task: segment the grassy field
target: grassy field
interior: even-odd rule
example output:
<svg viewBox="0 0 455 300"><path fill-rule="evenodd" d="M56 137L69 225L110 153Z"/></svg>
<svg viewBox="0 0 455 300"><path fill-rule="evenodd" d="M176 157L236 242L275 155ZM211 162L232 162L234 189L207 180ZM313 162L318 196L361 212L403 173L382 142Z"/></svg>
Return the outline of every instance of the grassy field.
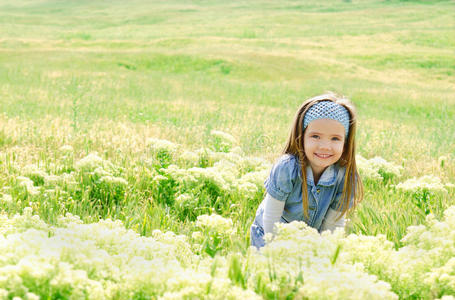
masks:
<svg viewBox="0 0 455 300"><path fill-rule="evenodd" d="M231 217L237 231L227 249L245 250L249 241L248 229L263 193L261 187L253 198L244 199L241 195L201 190L199 195L204 207L185 218L186 210L179 210L179 216L173 213L176 190L157 187L149 175L174 161L182 167L190 167L178 157L180 152L208 147L218 150L211 131L220 130L235 136L243 157L259 157L272 164L284 146L295 111L305 99L329 90L345 95L356 104L358 112L357 152L367 159L378 156L403 168L400 176L388 176L379 181L365 178L365 200L350 216L347 233L375 235L382 232L398 248L408 226L423 223L429 210L440 218L446 208L455 203L455 188L447 187L445 192L405 193L393 187L409 178L431 175L440 178L443 184L455 183L455 6L453 1L340 1L255 1L116 1L0 0L0 170L0 194L11 196L13 201L0 201L0 209L11 215L29 206L46 222L54 224L58 216L68 212L79 215L86 223L109 217L122 220L127 227L149 237L154 229L171 230L191 237L197 215L212 212ZM17 177L26 175L31 164L51 176L77 170L76 163L94 151L117 167L115 172L129 183L110 197L81 173L77 192L64 187L64 194L45 194L44 179L32 178L42 192L38 197L23 191ZM164 163L150 148L149 138L165 139L181 145ZM73 147L70 155L61 150L64 145Z"/></svg>

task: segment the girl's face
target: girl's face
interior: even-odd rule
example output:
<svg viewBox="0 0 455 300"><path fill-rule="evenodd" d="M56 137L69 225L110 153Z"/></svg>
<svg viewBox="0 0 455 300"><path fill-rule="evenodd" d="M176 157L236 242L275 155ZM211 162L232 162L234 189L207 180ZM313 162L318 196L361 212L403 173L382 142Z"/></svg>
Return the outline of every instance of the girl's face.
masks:
<svg viewBox="0 0 455 300"><path fill-rule="evenodd" d="M340 122L330 119L317 119L308 124L304 134L304 151L315 176L319 176L329 166L337 162L340 158L342 154L345 141L345 131L344 127Z"/></svg>

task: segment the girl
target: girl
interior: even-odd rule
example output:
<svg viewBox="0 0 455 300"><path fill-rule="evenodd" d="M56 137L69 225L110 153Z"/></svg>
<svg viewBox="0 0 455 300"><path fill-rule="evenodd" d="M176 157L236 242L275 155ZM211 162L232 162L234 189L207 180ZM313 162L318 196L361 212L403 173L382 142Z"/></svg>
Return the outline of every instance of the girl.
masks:
<svg viewBox="0 0 455 300"><path fill-rule="evenodd" d="M264 247L264 233L273 233L275 222L281 222L286 223L294 221L303 221L320 232L327 229L333 230L337 227L344 227L344 217L347 211L361 201L363 197L363 190L361 181L357 171L355 157L355 145L356 117L355 108L349 100L330 93L306 100L296 114L287 143L282 155L273 167L269 177L265 180L266 196L257 210L255 219L251 227L251 244L257 248Z"/></svg>

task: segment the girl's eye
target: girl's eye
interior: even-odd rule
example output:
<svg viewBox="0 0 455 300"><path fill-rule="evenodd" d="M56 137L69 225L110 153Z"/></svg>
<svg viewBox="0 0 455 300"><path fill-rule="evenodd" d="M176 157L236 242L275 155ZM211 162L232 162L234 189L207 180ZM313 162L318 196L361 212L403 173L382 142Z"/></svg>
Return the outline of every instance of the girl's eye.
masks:
<svg viewBox="0 0 455 300"><path fill-rule="evenodd" d="M333 137L332 140L335 141L340 141L341 139L337 137Z"/></svg>
<svg viewBox="0 0 455 300"><path fill-rule="evenodd" d="M312 135L311 138L319 138L319 136L317 135Z"/></svg>

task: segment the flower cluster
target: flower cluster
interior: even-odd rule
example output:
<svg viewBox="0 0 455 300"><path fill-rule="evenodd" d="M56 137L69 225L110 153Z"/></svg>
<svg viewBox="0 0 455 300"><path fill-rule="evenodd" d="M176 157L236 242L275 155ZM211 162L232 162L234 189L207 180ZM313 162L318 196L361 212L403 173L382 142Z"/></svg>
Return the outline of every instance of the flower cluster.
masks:
<svg viewBox="0 0 455 300"><path fill-rule="evenodd" d="M24 187L28 194L33 195L37 195L41 192L40 191L39 187L35 186L33 181L29 178L24 176L18 176L17 175L16 180L19 186Z"/></svg>
<svg viewBox="0 0 455 300"><path fill-rule="evenodd" d="M75 166L76 170L80 171L91 172L97 169L97 168L106 169L111 169L112 165L107 161L99 157L97 153L91 153L81 159L77 162L76 161Z"/></svg>
<svg viewBox="0 0 455 300"><path fill-rule="evenodd" d="M69 214L58 219L56 226L48 226L27 207L22 214L11 217L0 215L0 295L5 298L21 297L34 299L63 297L68 298L110 299L144 297L158 297L166 299L196 298L231 299L245 298L252 299L268 298L353 299L398 299L396 292L403 298L446 298L455 293L455 206L446 209L443 220L439 221L431 215L427 217L426 225L411 226L403 240L404 246L397 250L382 235L374 236L350 235L346 238L342 229L320 233L301 222L278 224L275 236L267 236L267 245L259 251L252 246L245 255L237 254L218 255L213 257L195 254L186 236L154 230L151 237L144 237L131 230L126 229L121 221L101 220L96 223L85 224L76 216ZM198 218L196 226L226 232L232 229L232 221L216 215L205 215Z"/></svg>
<svg viewBox="0 0 455 300"><path fill-rule="evenodd" d="M231 236L234 232L232 220L216 214L212 214L210 215L202 215L198 216L195 225L200 231L193 232L192 237L194 243L194 247L197 253L206 253L212 257L213 257L218 253L228 248L232 242L231 240Z"/></svg>
<svg viewBox="0 0 455 300"><path fill-rule="evenodd" d="M159 202L168 204L177 203L175 213L181 220L188 218L193 221L199 214L208 213L207 209L216 201L222 202L225 206L230 207L233 196L243 199L253 199L262 197L263 183L270 170L271 164L262 159L245 156L239 147L234 147L227 152L215 151L209 148L203 148L193 151L185 151L167 166L153 164L153 158L147 166L152 174L153 195ZM196 214L196 208L200 213Z"/></svg>
<svg viewBox="0 0 455 300"><path fill-rule="evenodd" d="M196 226L201 227L199 228L206 229L223 234L228 234L232 233L233 229L232 224L233 226L232 220L228 218L225 218L221 216L216 214L211 214L213 215L202 215L197 217Z"/></svg>
<svg viewBox="0 0 455 300"><path fill-rule="evenodd" d="M193 166L199 165L198 164L200 160L200 155L197 153L192 151L186 150L179 155L180 160L182 160L187 164Z"/></svg>
<svg viewBox="0 0 455 300"><path fill-rule="evenodd" d="M39 168L35 165L30 164L25 166L22 170L22 174L27 177L31 179L36 185L42 185L48 176L48 174L44 171Z"/></svg>
<svg viewBox="0 0 455 300"><path fill-rule="evenodd" d="M72 153L74 150L72 146L70 145L64 145L59 148L59 150L63 153Z"/></svg>
<svg viewBox="0 0 455 300"><path fill-rule="evenodd" d="M167 140L152 138L148 138L146 142L147 144L153 152L158 152L162 151L167 152L174 152L178 149L179 145Z"/></svg>
<svg viewBox="0 0 455 300"><path fill-rule="evenodd" d="M213 144L215 147L216 151L228 152L232 147L234 145L237 143L236 139L231 135L225 132L217 130L212 130L210 133L212 137L214 140Z"/></svg>
<svg viewBox="0 0 455 300"><path fill-rule="evenodd" d="M78 173L78 177L82 180L82 185L89 187L91 198L97 199L103 202L115 201L118 202L122 197L125 190L128 185L127 181L119 175L121 172L121 168L106 160L101 158L95 153L91 153L75 163L75 167Z"/></svg>
<svg viewBox="0 0 455 300"><path fill-rule="evenodd" d="M455 241L455 205L445 211L443 220L439 221L431 214L426 217L426 225L410 226L406 235L402 241L404 246L395 251L391 242L387 241L383 235L372 237L349 235L343 242L343 247L345 251L341 254L340 259L347 262L362 262L371 273L378 274L381 279L391 283L395 290L400 293L400 297L435 298L442 295L453 295L455 291L454 271Z"/></svg>
<svg viewBox="0 0 455 300"><path fill-rule="evenodd" d="M376 157L369 159L367 159L359 155L356 156L357 165L359 169L360 174L362 178L366 178L376 180L383 180L395 176L400 176L400 173L403 168L402 167L390 162L388 162L384 159L380 157Z"/></svg>
<svg viewBox="0 0 455 300"><path fill-rule="evenodd" d="M362 264L343 262L338 259L339 253L344 251L342 246L343 236L343 230L339 229L333 233L326 231L320 234L313 228L309 227L303 222L294 222L287 224L277 224L277 231L276 236L266 235L267 242L265 247L260 250L261 255L256 255L255 251L250 252L249 263L253 274L252 283L260 280L265 283L271 292L275 291L279 298L286 298L297 288L297 298L324 299L397 299L388 283L378 280L377 276L368 274ZM267 275L271 270L272 276ZM269 268L263 268L268 264Z"/></svg>
<svg viewBox="0 0 455 300"><path fill-rule="evenodd" d="M17 215L10 219L5 215L0 215L0 295L5 298L22 297L27 299L50 298L70 298L107 299L154 297L159 296L165 299L179 299L183 297L221 299L260 299L253 291L241 289L232 285L226 274L225 262L194 256L185 236L177 235L171 232L154 231L151 237L141 237L134 231L125 229L121 221L103 220L96 223L83 224L78 217L69 214L59 218L57 227L48 226L37 216L33 216L30 209L25 209L23 215Z"/></svg>
<svg viewBox="0 0 455 300"><path fill-rule="evenodd" d="M412 178L405 181L396 185L396 189L408 192L419 192L423 191L432 192L447 192L445 187L440 178L432 175L426 175L419 178Z"/></svg>
<svg viewBox="0 0 455 300"><path fill-rule="evenodd" d="M11 204L13 200L11 195L7 194L3 194L2 197L1 201L5 202L3 203Z"/></svg>

